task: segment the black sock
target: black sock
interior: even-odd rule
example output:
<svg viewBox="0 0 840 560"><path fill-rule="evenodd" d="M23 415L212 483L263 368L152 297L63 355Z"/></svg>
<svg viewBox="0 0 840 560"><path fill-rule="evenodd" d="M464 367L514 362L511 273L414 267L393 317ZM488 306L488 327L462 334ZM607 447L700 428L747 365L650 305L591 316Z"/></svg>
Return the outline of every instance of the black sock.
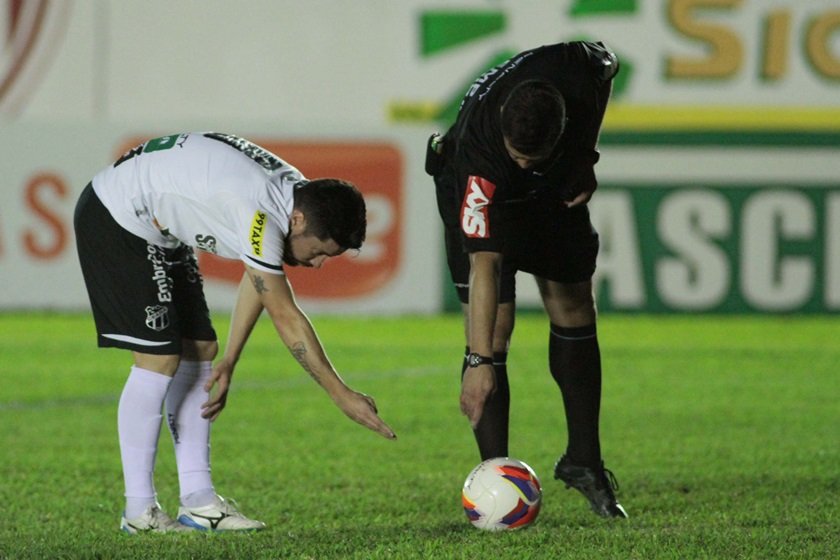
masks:
<svg viewBox="0 0 840 560"><path fill-rule="evenodd" d="M601 460L599 433L599 416L601 392L601 367L600 354L595 323L586 327L566 328L552 324L549 345L549 360L550 370L562 393L568 432L568 444L566 455L573 464L591 467L599 467Z"/></svg>
<svg viewBox="0 0 840 560"><path fill-rule="evenodd" d="M490 458L508 456L509 415L510 393L506 364L507 352L498 352L493 355L496 380L496 391L485 403L481 419L473 431L482 461ZM466 355L470 352L467 347L462 368L462 378L466 368Z"/></svg>

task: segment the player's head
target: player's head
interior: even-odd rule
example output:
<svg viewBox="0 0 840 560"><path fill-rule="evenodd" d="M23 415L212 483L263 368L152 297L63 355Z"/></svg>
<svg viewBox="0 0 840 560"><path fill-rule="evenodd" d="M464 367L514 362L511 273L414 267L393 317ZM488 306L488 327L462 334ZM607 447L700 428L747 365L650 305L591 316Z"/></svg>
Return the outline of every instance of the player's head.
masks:
<svg viewBox="0 0 840 560"><path fill-rule="evenodd" d="M284 261L289 265L319 266L325 258L338 255L349 249L359 249L364 241L366 233L366 208L364 199L358 189L351 183L338 179L327 178L312 180L295 190L291 231L285 240Z"/></svg>
<svg viewBox="0 0 840 560"><path fill-rule="evenodd" d="M521 167L526 168L545 160L552 155L554 149L563 133L566 122L565 100L559 90L548 82L540 80L528 80L518 84L511 90L501 108L501 129L506 149L511 157Z"/></svg>

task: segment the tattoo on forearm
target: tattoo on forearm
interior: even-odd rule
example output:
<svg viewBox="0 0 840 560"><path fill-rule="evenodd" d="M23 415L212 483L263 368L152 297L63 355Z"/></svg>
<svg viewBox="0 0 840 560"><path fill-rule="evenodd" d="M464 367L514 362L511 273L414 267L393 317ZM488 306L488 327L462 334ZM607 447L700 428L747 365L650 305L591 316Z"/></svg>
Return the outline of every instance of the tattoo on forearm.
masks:
<svg viewBox="0 0 840 560"><path fill-rule="evenodd" d="M261 276L257 275L252 275L252 280L255 290L259 295L268 291L268 290L265 286L265 281Z"/></svg>
<svg viewBox="0 0 840 560"><path fill-rule="evenodd" d="M311 368L306 360L307 354L307 348L303 342L298 342L289 347L291 352L294 357L306 372L321 386L321 380Z"/></svg>

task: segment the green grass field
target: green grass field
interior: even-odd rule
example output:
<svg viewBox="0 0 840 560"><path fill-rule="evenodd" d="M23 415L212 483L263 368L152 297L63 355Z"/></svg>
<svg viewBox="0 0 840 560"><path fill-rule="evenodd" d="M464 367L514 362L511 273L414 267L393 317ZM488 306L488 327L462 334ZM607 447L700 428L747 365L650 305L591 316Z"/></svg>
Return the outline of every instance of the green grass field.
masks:
<svg viewBox="0 0 840 560"><path fill-rule="evenodd" d="M547 370L547 324L539 313L520 317L509 362L513 397L511 454L528 462L543 479L543 509L536 523L527 530L501 534L480 532L469 525L460 506L460 486L478 458L467 422L458 411L458 370L463 343L460 317L366 318L313 317L329 355L350 385L371 394L400 439L390 442L348 421L285 351L267 321L261 321L238 368L228 407L214 426L212 458L216 488L223 495L235 498L245 513L265 521L269 529L251 535L123 535L118 530L123 490L116 433L116 403L131 361L127 352L95 349L92 321L87 315L0 314L0 504L0 558L358 558L593 558L758 558L836 558L840 551L840 326L839 317L709 317L603 316L599 328L604 366L602 438L605 460L621 482L619 496L631 519L611 522L592 515L582 497L551 479L552 465L566 444L560 396ZM177 477L168 433L164 433L158 458L157 487L160 501L171 514L177 509ZM227 332L226 317L216 317L220 336Z"/></svg>

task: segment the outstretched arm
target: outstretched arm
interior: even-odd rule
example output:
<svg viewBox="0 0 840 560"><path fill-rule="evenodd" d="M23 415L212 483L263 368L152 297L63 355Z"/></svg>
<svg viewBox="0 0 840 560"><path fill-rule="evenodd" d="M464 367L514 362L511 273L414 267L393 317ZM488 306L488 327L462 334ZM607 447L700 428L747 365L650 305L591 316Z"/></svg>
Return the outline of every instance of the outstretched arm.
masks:
<svg viewBox="0 0 840 560"><path fill-rule="evenodd" d="M328 359L319 339L309 319L297 305L290 285L285 275L268 274L246 265L246 271L262 305L268 313L278 333L297 361L303 368L330 396L338 407L350 418L358 423L391 439L397 437L392 429L378 416L376 406L372 397L355 391L346 385Z"/></svg>

